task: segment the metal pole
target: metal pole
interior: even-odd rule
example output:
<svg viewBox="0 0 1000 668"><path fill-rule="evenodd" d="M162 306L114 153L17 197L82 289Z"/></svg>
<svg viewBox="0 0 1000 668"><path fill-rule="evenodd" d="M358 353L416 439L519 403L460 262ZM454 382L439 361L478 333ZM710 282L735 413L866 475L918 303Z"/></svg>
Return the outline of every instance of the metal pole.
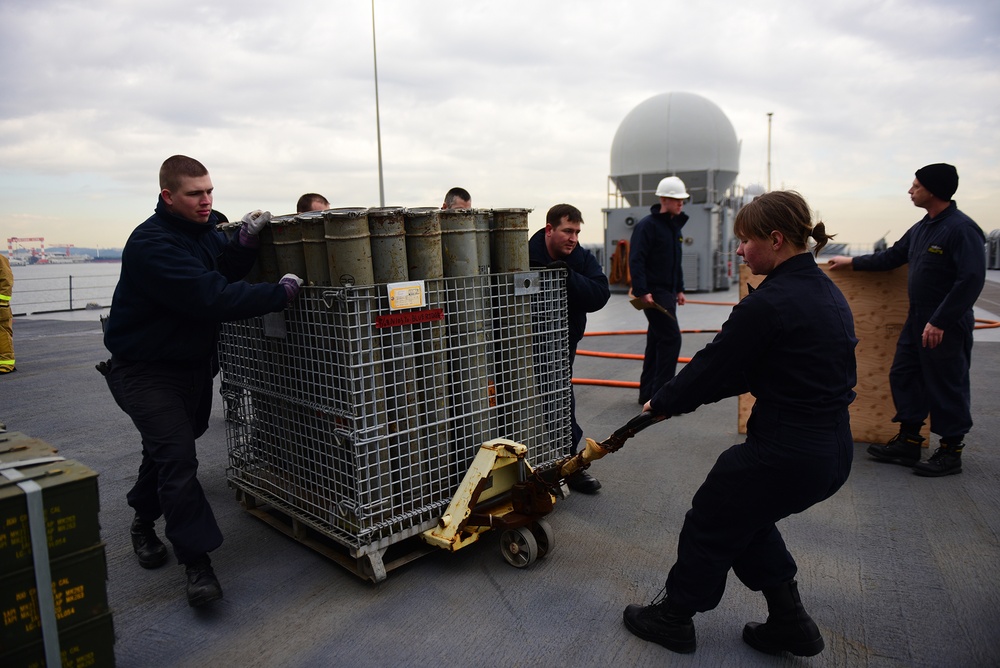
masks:
<svg viewBox="0 0 1000 668"><path fill-rule="evenodd" d="M767 189L769 193L771 190L771 129L773 112L767 112L768 122L768 132L767 155Z"/></svg>
<svg viewBox="0 0 1000 668"><path fill-rule="evenodd" d="M72 297L73 289L72 285L73 283L73 278L71 274L69 277L69 310L73 310L73 295Z"/></svg>
<svg viewBox="0 0 1000 668"><path fill-rule="evenodd" d="M384 188L382 162L382 154L380 130L379 99L378 95L377 72L377 57L375 27L375 19L374 0L371 1L372 10L373 53L376 106L376 118L378 158L379 194L380 207L385 207Z"/></svg>

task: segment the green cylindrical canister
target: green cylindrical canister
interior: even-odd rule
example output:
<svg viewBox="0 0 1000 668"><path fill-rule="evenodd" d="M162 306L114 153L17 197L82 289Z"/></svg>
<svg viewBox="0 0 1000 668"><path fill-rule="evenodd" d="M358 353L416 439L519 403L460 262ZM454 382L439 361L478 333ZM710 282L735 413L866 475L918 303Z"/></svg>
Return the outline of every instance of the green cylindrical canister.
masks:
<svg viewBox="0 0 1000 668"><path fill-rule="evenodd" d="M272 218L269 224L275 252L276 268L278 277L290 273L304 279L307 273L302 240L302 227L298 222L295 215L289 215Z"/></svg>
<svg viewBox="0 0 1000 668"><path fill-rule="evenodd" d="M335 286L351 287L357 285L372 285L374 281L371 248L366 208L337 208L322 212L324 218L326 246L331 284Z"/></svg>
<svg viewBox="0 0 1000 668"><path fill-rule="evenodd" d="M490 243L491 249L491 269L493 273L501 273L527 271L530 264L528 246L529 239L528 228L528 214L531 209L494 209Z"/></svg>
<svg viewBox="0 0 1000 668"><path fill-rule="evenodd" d="M303 248L303 252L307 275L302 277L308 285L330 285L330 275L327 254L324 219L321 211L312 211L299 214L296 218L301 227Z"/></svg>
<svg viewBox="0 0 1000 668"><path fill-rule="evenodd" d="M368 218L374 282L378 284L406 281L408 277L404 215L405 210L401 207L369 208Z"/></svg>
<svg viewBox="0 0 1000 668"><path fill-rule="evenodd" d="M443 269L445 277L475 276L479 274L479 266L477 240L477 235L474 211L467 209L451 209L440 211L440 220Z"/></svg>
<svg viewBox="0 0 1000 668"><path fill-rule="evenodd" d="M247 280L254 283L261 282L277 282L281 276L277 266L277 260L272 231L273 221L262 228L258 235L260 243L257 260Z"/></svg>
<svg viewBox="0 0 1000 668"><path fill-rule="evenodd" d="M490 231L492 222L492 211L487 209L475 209L474 213L477 247L478 271L479 275L488 275L491 271Z"/></svg>
<svg viewBox="0 0 1000 668"><path fill-rule="evenodd" d="M405 209L404 224L406 236L406 249L409 280L434 279L443 278L443 263L441 249L440 209L426 207Z"/></svg>

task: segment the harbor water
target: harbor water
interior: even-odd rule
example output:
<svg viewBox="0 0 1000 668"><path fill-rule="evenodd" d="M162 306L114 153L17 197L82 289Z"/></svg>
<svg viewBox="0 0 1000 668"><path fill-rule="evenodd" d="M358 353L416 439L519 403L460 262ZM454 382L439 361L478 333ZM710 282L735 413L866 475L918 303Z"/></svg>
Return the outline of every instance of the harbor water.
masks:
<svg viewBox="0 0 1000 668"><path fill-rule="evenodd" d="M119 278L121 262L79 262L75 263L54 263L13 266L14 283L11 307L13 316L83 310L98 310L110 307L114 290Z"/></svg>

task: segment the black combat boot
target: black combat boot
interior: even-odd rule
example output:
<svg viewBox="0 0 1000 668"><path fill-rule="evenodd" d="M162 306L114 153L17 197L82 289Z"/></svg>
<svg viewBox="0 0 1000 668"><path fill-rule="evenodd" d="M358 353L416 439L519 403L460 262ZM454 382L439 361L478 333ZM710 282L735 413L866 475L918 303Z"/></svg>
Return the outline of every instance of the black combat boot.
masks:
<svg viewBox="0 0 1000 668"><path fill-rule="evenodd" d="M601 489L601 483L585 470L578 470L566 478L566 482L571 490L585 494L594 495Z"/></svg>
<svg viewBox="0 0 1000 668"><path fill-rule="evenodd" d="M793 580L776 587L763 590L768 606L768 617L765 623L750 622L745 625L743 632L743 640L753 648L766 653L773 654L785 651L797 656L814 656L824 649L824 641L816 624L804 610L797 589L797 582Z"/></svg>
<svg viewBox="0 0 1000 668"><path fill-rule="evenodd" d="M155 569L165 564L168 558L167 548L156 535L153 522L144 522L137 514L131 525L130 530L131 539L134 551L138 558L140 566L147 569Z"/></svg>
<svg viewBox="0 0 1000 668"><path fill-rule="evenodd" d="M647 606L641 606L636 604L628 605L624 611L623 617L626 628L635 635L645 640L657 643L675 652L682 653L693 653L696 648L696 637L694 624L692 619L694 612L680 609L670 603L664 594L661 599Z"/></svg>
<svg viewBox="0 0 1000 668"><path fill-rule="evenodd" d="M916 475L928 477L939 477L954 474L962 473L961 454L965 443L960 443L956 445L946 445L943 441L940 446L926 462L918 462L913 468Z"/></svg>
<svg viewBox="0 0 1000 668"><path fill-rule="evenodd" d="M216 577L209 558L206 553L193 562L186 565L187 585L187 596L190 607L200 607L221 599L223 595L220 583Z"/></svg>
<svg viewBox="0 0 1000 668"><path fill-rule="evenodd" d="M867 450L868 454L878 461L888 462L911 467L920 462L922 444L924 440L922 436L906 433L901 431L885 444L871 444Z"/></svg>

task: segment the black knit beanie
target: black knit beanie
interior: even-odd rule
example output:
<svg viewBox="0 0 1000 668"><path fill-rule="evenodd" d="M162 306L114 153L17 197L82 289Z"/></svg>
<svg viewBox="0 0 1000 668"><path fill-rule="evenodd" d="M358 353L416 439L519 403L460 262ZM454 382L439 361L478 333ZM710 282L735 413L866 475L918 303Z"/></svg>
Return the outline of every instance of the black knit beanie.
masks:
<svg viewBox="0 0 1000 668"><path fill-rule="evenodd" d="M921 168L916 171L915 175L920 184L938 198L946 202L951 200L958 187L958 175L955 167L945 163L935 163Z"/></svg>

